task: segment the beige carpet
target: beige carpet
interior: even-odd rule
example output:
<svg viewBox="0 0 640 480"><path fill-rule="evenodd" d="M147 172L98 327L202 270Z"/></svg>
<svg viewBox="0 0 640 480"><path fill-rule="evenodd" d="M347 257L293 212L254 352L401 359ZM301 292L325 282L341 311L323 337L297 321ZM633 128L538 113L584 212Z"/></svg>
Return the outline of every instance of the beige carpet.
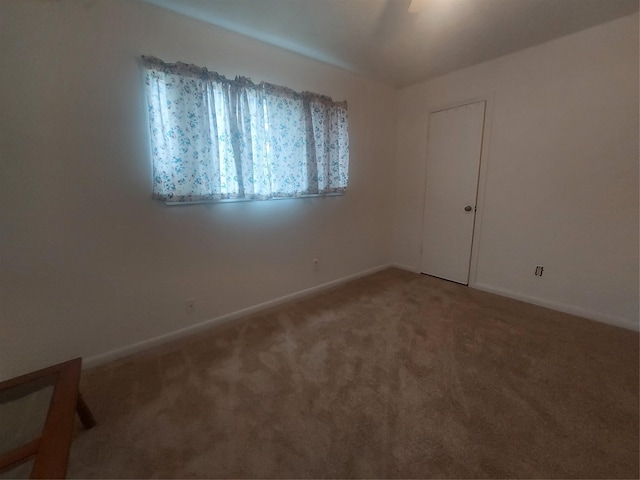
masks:
<svg viewBox="0 0 640 480"><path fill-rule="evenodd" d="M339 288L213 329L205 334L85 373L82 383L85 398L97 416L98 426L87 432L78 427L70 460L69 477L328 478L639 478L638 334L493 295L426 276L391 269L355 281Z"/></svg>

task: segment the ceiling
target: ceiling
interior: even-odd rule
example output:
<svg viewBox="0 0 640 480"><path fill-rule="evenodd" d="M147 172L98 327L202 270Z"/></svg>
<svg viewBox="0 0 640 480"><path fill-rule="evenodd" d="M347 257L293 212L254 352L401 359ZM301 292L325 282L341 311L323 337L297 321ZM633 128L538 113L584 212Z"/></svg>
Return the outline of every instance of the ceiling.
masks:
<svg viewBox="0 0 640 480"><path fill-rule="evenodd" d="M633 13L638 10L638 0L417 0L413 5L422 8L413 14L407 10L412 0L144 0L150 3L349 70L396 87L405 87L465 67L494 58Z"/></svg>

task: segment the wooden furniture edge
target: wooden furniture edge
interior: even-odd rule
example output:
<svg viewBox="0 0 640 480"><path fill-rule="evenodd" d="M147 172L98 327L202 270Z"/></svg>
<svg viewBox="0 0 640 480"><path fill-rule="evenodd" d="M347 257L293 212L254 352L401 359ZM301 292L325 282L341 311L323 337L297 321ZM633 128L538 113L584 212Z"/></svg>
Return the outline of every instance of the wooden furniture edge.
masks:
<svg viewBox="0 0 640 480"><path fill-rule="evenodd" d="M74 359L35 371L6 380L0 382L0 391L6 389L10 388L44 377L58 373L62 369L66 367L67 365L75 363L81 363L82 359L79 357Z"/></svg>
<svg viewBox="0 0 640 480"><path fill-rule="evenodd" d="M75 415L79 393L79 385L81 366L81 358L77 358L58 365L53 371L58 370L58 376L51 399L50 407L40 441L37 453L31 474L31 478L66 478L66 473L69 453L72 439Z"/></svg>
<svg viewBox="0 0 640 480"><path fill-rule="evenodd" d="M40 436L30 442L15 448L0 455L0 472L10 467L15 464L25 460L32 455L37 453L40 440Z"/></svg>
<svg viewBox="0 0 640 480"><path fill-rule="evenodd" d="M74 359L0 382L0 390L8 389L49 377L53 388L44 425L41 436L26 444L22 445L0 455L0 471L4 470L33 456L34 460L30 478L65 478L69 454L72 441L75 415L77 413L83 425L87 430L95 425L95 419L79 392L79 387L82 359L79 357Z"/></svg>

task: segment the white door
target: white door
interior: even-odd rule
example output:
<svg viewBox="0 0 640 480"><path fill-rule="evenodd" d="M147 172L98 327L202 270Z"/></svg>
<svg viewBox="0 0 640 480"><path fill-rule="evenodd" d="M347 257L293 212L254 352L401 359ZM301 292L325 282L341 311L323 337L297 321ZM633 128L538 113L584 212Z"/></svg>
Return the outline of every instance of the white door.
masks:
<svg viewBox="0 0 640 480"><path fill-rule="evenodd" d="M463 284L468 284L475 216L475 212L484 122L485 102L483 101L436 112L430 115L428 140L421 272Z"/></svg>

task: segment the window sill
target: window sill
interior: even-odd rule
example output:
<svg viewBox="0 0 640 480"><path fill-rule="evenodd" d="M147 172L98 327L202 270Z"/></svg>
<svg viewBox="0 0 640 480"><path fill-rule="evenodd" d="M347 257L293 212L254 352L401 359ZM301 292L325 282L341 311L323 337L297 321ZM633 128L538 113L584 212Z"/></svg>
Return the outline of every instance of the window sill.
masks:
<svg viewBox="0 0 640 480"><path fill-rule="evenodd" d="M286 200L292 200L308 198L317 198L326 197L343 196L344 192L334 192L336 193L317 194L313 194L290 197L276 197L263 200L253 199L232 199L212 200L208 200L184 202L170 202L166 201L164 202L166 206L182 206L202 204L232 203L245 202L262 202Z"/></svg>

